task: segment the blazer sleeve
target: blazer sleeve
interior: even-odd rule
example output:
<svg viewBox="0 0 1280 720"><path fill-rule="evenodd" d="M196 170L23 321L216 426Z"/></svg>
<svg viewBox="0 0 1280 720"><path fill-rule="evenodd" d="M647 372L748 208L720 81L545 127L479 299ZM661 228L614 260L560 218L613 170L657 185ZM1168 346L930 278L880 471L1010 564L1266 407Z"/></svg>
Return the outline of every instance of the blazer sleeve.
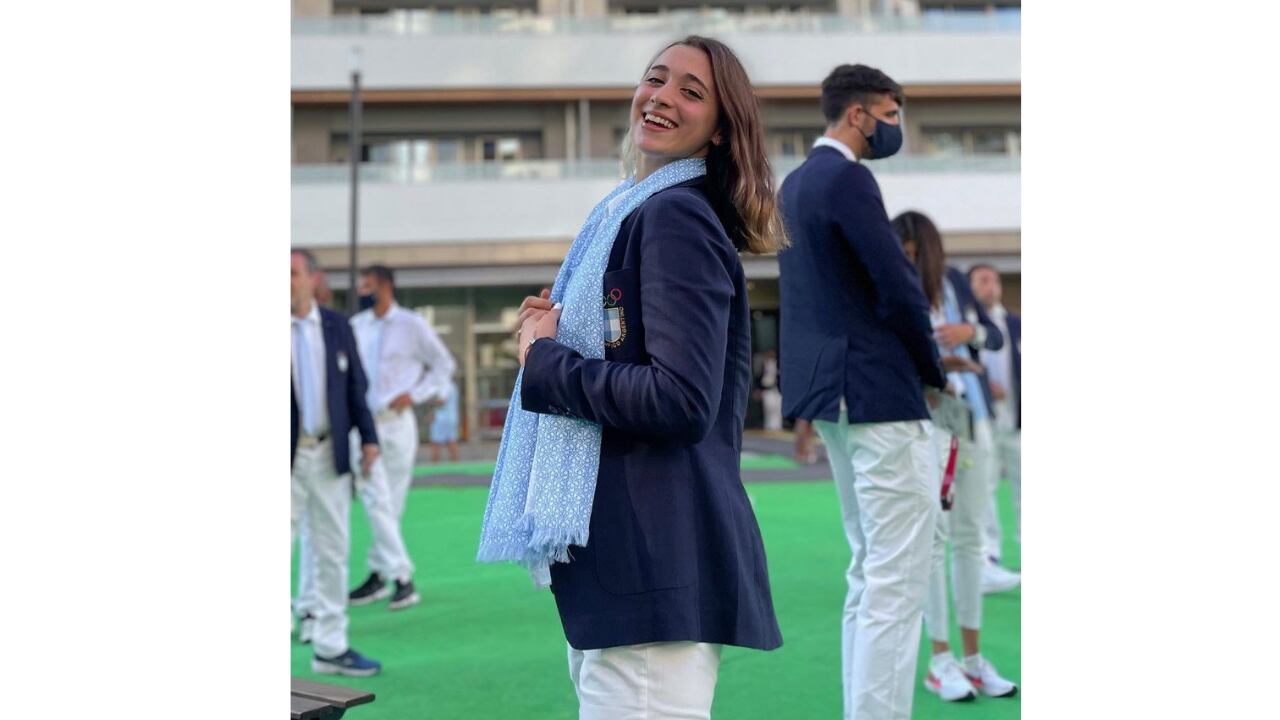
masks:
<svg viewBox="0 0 1280 720"><path fill-rule="evenodd" d="M1002 349L1004 341L1003 335L996 324L990 317L982 303L978 302L965 275L957 269L948 266L947 274L956 292L958 301L961 307L965 309L966 321L974 323L970 313L976 314L976 320L983 330L984 338L979 349L996 351ZM977 335L972 342L978 343Z"/></svg>
<svg viewBox="0 0 1280 720"><path fill-rule="evenodd" d="M339 326L346 346L350 364L347 386L347 401L352 423L359 431L363 444L377 444L378 440L374 422L367 404L367 378L363 368L353 330L348 322L340 322Z"/></svg>
<svg viewBox="0 0 1280 720"><path fill-rule="evenodd" d="M695 194L672 191L652 197L641 209L639 278L645 350L650 364L584 358L574 350L551 340L537 341L527 352L521 390L524 410L575 416L629 433L685 442L698 442L711 431L722 394L733 281L725 262L733 251L710 207Z"/></svg>
<svg viewBox="0 0 1280 720"><path fill-rule="evenodd" d="M877 186L869 170L857 163L849 163L841 172L846 176L832 186L840 194L830 200L829 207L835 208L835 219L852 252L865 266L875 291L877 317L896 334L907 350L918 373L925 384L941 389L947 386L937 347L933 340L927 302L918 275L903 251L900 240L889 221Z"/></svg>

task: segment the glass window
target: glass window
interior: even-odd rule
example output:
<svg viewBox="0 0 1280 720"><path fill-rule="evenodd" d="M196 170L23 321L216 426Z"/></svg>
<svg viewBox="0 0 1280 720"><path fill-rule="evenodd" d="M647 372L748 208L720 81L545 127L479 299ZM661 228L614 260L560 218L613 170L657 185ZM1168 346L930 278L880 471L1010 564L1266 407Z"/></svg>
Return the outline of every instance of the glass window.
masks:
<svg viewBox="0 0 1280 720"><path fill-rule="evenodd" d="M540 131L515 132L502 136L471 134L455 134L439 136L434 133L404 134L382 134L364 138L361 157L362 162L395 165L408 168L427 168L439 164L455 164L482 160L486 161L509 162L541 159L542 139ZM334 133L332 141L331 163L342 160L342 152L348 139L345 134Z"/></svg>
<svg viewBox="0 0 1280 720"><path fill-rule="evenodd" d="M1002 126L989 126L983 127L921 128L923 154L948 156L965 155L1018 155L1020 151L1020 129L1016 127Z"/></svg>
<svg viewBox="0 0 1280 720"><path fill-rule="evenodd" d="M461 160L462 140L455 138L437 140L436 146L436 161L439 163L456 163Z"/></svg>
<svg viewBox="0 0 1280 720"><path fill-rule="evenodd" d="M517 138L503 138L498 140L497 149L498 159L503 161L518 160L520 155L520 140Z"/></svg>
<svg viewBox="0 0 1280 720"><path fill-rule="evenodd" d="M786 157L804 157L815 140L822 135L822 131L818 129L793 129L784 128L767 131L766 146L771 154Z"/></svg>
<svg viewBox="0 0 1280 720"><path fill-rule="evenodd" d="M977 129L973 131L973 153L982 155L995 154L1008 154L1006 133L1005 129L993 128L988 129Z"/></svg>
<svg viewBox="0 0 1280 720"><path fill-rule="evenodd" d="M924 153L932 155L959 155L964 153L964 143L963 132L959 130L923 130Z"/></svg>

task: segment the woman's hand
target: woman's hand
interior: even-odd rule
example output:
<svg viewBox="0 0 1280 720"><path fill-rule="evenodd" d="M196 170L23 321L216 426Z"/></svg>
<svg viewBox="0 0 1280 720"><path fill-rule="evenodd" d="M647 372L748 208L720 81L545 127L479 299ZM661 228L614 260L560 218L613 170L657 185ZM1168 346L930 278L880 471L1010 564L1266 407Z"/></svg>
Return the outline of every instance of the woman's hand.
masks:
<svg viewBox="0 0 1280 720"><path fill-rule="evenodd" d="M942 325L935 330L935 338L943 348L949 350L955 347L966 344L975 337L976 333L974 326L964 323Z"/></svg>
<svg viewBox="0 0 1280 720"><path fill-rule="evenodd" d="M543 312L551 310L553 306L549 299L551 290L545 287L541 292L539 296L527 296L522 303L520 307L520 312L515 326L512 330L518 332L522 329L525 320Z"/></svg>
<svg viewBox="0 0 1280 720"><path fill-rule="evenodd" d="M953 355L942 355L941 361L945 371L950 372L970 372L978 374L983 374L986 370L980 365L967 358Z"/></svg>
<svg viewBox="0 0 1280 720"><path fill-rule="evenodd" d="M524 368L526 355L530 342L537 338L555 338L558 328L558 323L561 313L559 309L543 310L532 308L527 311L529 315L523 319L518 336L518 358L520 365ZM539 298L530 298L536 300Z"/></svg>

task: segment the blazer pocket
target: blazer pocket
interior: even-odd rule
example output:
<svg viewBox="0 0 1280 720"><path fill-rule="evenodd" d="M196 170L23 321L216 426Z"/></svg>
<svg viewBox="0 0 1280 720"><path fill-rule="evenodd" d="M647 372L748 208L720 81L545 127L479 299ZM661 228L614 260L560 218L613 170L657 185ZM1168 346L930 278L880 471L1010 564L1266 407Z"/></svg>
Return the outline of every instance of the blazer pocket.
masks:
<svg viewBox="0 0 1280 720"><path fill-rule="evenodd" d="M697 577L697 536L695 528L696 505L694 487L699 481L691 475L692 469L686 452L679 450L654 451L637 448L614 464L623 468L623 477L618 479L611 501L621 504L605 511L613 522L608 531L600 534L596 549L597 575L604 590L615 595L633 594L684 587L694 583Z"/></svg>
<svg viewBox="0 0 1280 720"><path fill-rule="evenodd" d="M640 356L643 350L643 330L641 312L639 272L632 267L604 273L602 285L603 338L606 360L632 360Z"/></svg>

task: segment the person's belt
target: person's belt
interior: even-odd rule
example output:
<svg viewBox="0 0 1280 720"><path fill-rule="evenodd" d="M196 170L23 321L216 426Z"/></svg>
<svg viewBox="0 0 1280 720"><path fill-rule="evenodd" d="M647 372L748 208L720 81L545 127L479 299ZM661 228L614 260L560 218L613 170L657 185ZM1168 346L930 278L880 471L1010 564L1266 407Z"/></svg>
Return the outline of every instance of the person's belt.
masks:
<svg viewBox="0 0 1280 720"><path fill-rule="evenodd" d="M404 410L397 410L389 409L380 413L375 416L375 421L382 422L389 422L398 419Z"/></svg>
<svg viewBox="0 0 1280 720"><path fill-rule="evenodd" d="M317 447L329 439L329 433L323 433L318 435L300 435L298 439L298 447L307 448Z"/></svg>

